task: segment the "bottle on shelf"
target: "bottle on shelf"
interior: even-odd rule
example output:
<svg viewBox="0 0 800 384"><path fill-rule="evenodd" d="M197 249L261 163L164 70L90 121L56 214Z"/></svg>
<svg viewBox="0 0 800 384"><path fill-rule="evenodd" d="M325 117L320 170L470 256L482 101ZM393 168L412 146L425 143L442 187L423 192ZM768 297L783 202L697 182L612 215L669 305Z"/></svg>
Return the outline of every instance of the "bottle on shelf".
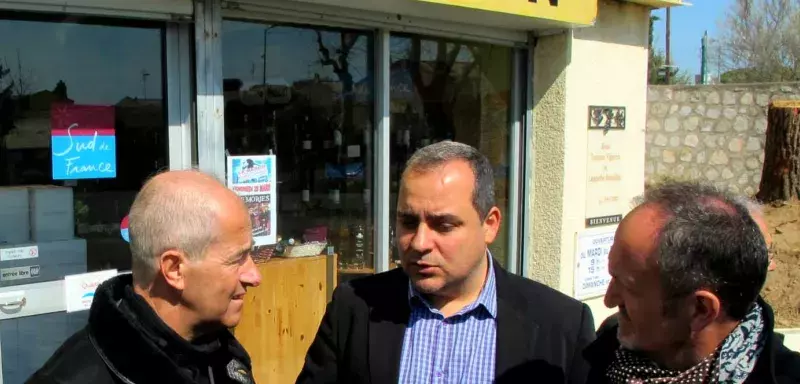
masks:
<svg viewBox="0 0 800 384"><path fill-rule="evenodd" d="M350 244L350 238L351 234L349 226L349 219L348 215L338 215L338 231L337 235L338 245L338 264L341 269L350 269L352 256Z"/></svg>
<svg viewBox="0 0 800 384"><path fill-rule="evenodd" d="M309 121L308 116L305 116L305 120L302 128L304 136L302 142L302 150L300 154L300 160L298 164L302 186L301 193L301 199L306 208L310 207L311 195L313 194L314 174L315 162L313 148L313 142L311 134L311 128L309 125Z"/></svg>
<svg viewBox="0 0 800 384"><path fill-rule="evenodd" d="M338 241L337 237L336 224L337 211L336 207L339 203L335 204L331 200L328 205L328 213L326 229L326 252L325 252L328 256L332 256L336 254Z"/></svg>
<svg viewBox="0 0 800 384"><path fill-rule="evenodd" d="M389 255L390 265L393 264L396 266L400 265L399 253L396 247L396 242L395 237L396 235L394 226L390 226L389 241Z"/></svg>
<svg viewBox="0 0 800 384"><path fill-rule="evenodd" d="M354 226L352 236L352 256L349 260L349 268L354 269L365 269L366 257L365 226L360 223Z"/></svg>

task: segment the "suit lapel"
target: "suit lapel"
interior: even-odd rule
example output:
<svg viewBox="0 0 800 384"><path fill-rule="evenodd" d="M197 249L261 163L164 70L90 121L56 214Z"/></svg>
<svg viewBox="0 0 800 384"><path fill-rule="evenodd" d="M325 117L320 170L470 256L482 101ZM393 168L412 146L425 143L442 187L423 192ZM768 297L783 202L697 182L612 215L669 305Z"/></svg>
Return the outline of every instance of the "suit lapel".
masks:
<svg viewBox="0 0 800 384"><path fill-rule="evenodd" d="M511 369L524 363L531 353L531 346L535 345L536 339L537 327L523 316L527 303L519 297L511 282L507 272L495 261L498 312L497 317L496 364L495 369L496 377L500 377Z"/></svg>
<svg viewBox="0 0 800 384"><path fill-rule="evenodd" d="M369 345L368 349L369 361L369 368L371 383L396 383L398 379L404 334L408 323L410 312L407 293L408 285L408 279L402 272L398 272L388 287L383 300L370 309L369 334Z"/></svg>

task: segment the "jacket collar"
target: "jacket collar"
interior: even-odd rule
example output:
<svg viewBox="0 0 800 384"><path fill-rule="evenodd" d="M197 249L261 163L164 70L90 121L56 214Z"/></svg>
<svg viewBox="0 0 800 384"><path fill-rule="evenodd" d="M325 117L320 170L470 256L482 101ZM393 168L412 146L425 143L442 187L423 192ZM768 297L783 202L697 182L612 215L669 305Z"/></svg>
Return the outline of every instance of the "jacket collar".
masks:
<svg viewBox="0 0 800 384"><path fill-rule="evenodd" d="M538 331L538 325L530 320L526 314L530 310L528 301L514 284L514 279L522 279L522 277L511 275L494 260L497 282L498 313L496 327L497 331L495 372L497 378L503 378L507 376L514 376L510 373L514 368L522 365L528 358L532 354Z"/></svg>
<svg viewBox="0 0 800 384"><path fill-rule="evenodd" d="M370 378L372 383L397 382L398 379L404 334L407 327L410 314L408 295L408 276L398 268L387 273L387 283L380 293L380 298L368 298L367 303L377 303L370 308L369 351ZM531 351L531 346L535 344L536 325L525 319L528 303L514 286L512 280L515 276L510 276L495 259L492 259L497 293L497 309L496 374L498 378L513 368L523 363ZM372 297L373 293L365 292L363 294Z"/></svg>
<svg viewBox="0 0 800 384"><path fill-rule="evenodd" d="M211 360L213 356L227 356L238 361L237 368L245 367L249 372L251 364L247 353L229 332L225 330L201 343L187 343L164 324L146 303L133 292L131 274L124 274L108 280L98 287L90 311L88 330L90 340L110 370L122 380L136 384L154 382L191 383L186 370L187 362ZM210 365L197 368L206 369Z"/></svg>

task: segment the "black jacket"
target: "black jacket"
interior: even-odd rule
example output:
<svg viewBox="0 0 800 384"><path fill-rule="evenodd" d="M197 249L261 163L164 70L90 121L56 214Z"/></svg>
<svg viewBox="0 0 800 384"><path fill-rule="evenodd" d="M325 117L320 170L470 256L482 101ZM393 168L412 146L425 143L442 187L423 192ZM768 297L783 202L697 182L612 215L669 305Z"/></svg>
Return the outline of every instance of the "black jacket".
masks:
<svg viewBox="0 0 800 384"><path fill-rule="evenodd" d="M408 278L400 268L394 270L345 283L337 287L323 317L317 334L308 351L304 366L296 383L334 383L349 384L372 383L376 384L396 383L398 379L403 340L410 314L408 298ZM534 382L539 383L585 383L588 367L580 353L595 337L594 323L590 310L586 305L544 285L506 272L495 262L497 298L496 383Z"/></svg>
<svg viewBox="0 0 800 384"><path fill-rule="evenodd" d="M190 343L181 338L164 323L144 300L133 291L131 275L127 274L110 279L98 287L91 307L88 325L68 339L54 354L26 383L35 384L57 383L62 384L168 384L253 384L249 356L228 330L223 330L214 335Z"/></svg>
<svg viewBox="0 0 800 384"><path fill-rule="evenodd" d="M755 368L744 384L777 384L800 383L800 354L790 350L783 345L783 335L774 332L774 316L772 308L759 297L759 303L762 307L765 324L764 329L767 334L764 349L758 359ZM591 363L590 379L591 383L603 384L608 382L604 374L612 362L615 352L620 346L617 337L618 322L616 315L612 315L599 327L597 340L588 347L584 353L585 357Z"/></svg>

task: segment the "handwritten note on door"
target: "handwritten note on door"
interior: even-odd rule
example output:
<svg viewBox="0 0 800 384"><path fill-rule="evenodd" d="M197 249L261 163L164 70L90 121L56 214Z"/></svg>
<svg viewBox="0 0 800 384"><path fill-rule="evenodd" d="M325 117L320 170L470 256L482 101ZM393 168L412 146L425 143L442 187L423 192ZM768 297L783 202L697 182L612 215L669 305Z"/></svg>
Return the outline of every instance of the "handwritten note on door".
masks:
<svg viewBox="0 0 800 384"><path fill-rule="evenodd" d="M113 106L100 106L61 104L54 104L51 108L51 128L52 171L54 180L94 179L101 178L116 178L116 170L115 110Z"/></svg>

